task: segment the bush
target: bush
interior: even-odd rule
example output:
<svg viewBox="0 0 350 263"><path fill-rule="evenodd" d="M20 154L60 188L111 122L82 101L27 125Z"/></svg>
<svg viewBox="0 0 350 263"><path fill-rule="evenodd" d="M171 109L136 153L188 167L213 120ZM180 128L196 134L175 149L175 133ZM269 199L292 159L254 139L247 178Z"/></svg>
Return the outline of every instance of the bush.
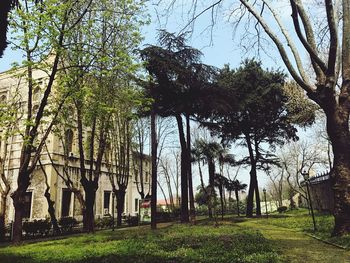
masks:
<svg viewBox="0 0 350 263"><path fill-rule="evenodd" d="M130 216L126 218L126 222L128 225L129 226L137 226L138 224L138 216Z"/></svg>
<svg viewBox="0 0 350 263"><path fill-rule="evenodd" d="M49 234L51 227L51 223L49 219L44 219L46 220L42 220L26 221L24 222L22 228L25 233L26 236L46 236Z"/></svg>
<svg viewBox="0 0 350 263"><path fill-rule="evenodd" d="M106 228L112 228L113 224L113 219L111 215L109 215L98 219L95 221L95 225L96 227L101 229Z"/></svg>
<svg viewBox="0 0 350 263"><path fill-rule="evenodd" d="M166 222L171 221L172 215L170 212L157 212L156 217L158 222Z"/></svg>
<svg viewBox="0 0 350 263"><path fill-rule="evenodd" d="M77 225L78 223L76 219L72 217L62 217L64 218L60 218L59 222L58 222L61 228L62 233L71 233L73 229L73 227Z"/></svg>
<svg viewBox="0 0 350 263"><path fill-rule="evenodd" d="M205 205L201 205L197 207L196 210L196 215L208 215L208 207Z"/></svg>
<svg viewBox="0 0 350 263"><path fill-rule="evenodd" d="M282 213L286 211L287 209L287 207L285 206L281 206L277 208L277 211L280 213Z"/></svg>

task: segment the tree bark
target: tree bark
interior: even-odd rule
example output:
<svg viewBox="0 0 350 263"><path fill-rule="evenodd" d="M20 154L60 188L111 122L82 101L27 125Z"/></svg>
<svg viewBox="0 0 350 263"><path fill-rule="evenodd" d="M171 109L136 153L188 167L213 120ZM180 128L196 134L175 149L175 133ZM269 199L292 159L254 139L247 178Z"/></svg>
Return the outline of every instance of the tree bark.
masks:
<svg viewBox="0 0 350 263"><path fill-rule="evenodd" d="M85 195L85 209L83 215L83 227L84 231L89 232L94 232L94 208L95 200L96 196L97 186L95 182L85 181L86 182L82 183L84 189Z"/></svg>
<svg viewBox="0 0 350 263"><path fill-rule="evenodd" d="M256 207L256 215L260 217L261 215L261 207L260 196L259 191L257 177L256 179L255 195Z"/></svg>
<svg viewBox="0 0 350 263"><path fill-rule="evenodd" d="M239 201L239 196L238 189L235 189L235 194L237 206L237 212L238 218L240 216L240 212Z"/></svg>
<svg viewBox="0 0 350 263"><path fill-rule="evenodd" d="M47 188L44 195L47 201L48 205L48 212L50 216L52 227L53 225L53 231L54 235L58 235L61 234L61 231L58 225L58 222L56 217L55 212L54 204L55 202L51 200L51 196L49 190L51 188Z"/></svg>
<svg viewBox="0 0 350 263"><path fill-rule="evenodd" d="M122 216L124 209L125 197L126 191L124 189L120 189L115 191L117 192L115 193L117 201L117 226L121 226L122 224Z"/></svg>
<svg viewBox="0 0 350 263"><path fill-rule="evenodd" d="M223 221L224 217L224 202L223 191L223 187L222 182L220 182L219 189L220 198L221 206L221 218Z"/></svg>
<svg viewBox="0 0 350 263"><path fill-rule="evenodd" d="M187 155L188 167L188 180L190 208L190 220L191 222L195 222L195 209L194 202L193 183L192 173L191 154L191 140L190 123L190 119L188 114L186 117L186 122L187 146L187 151L188 157Z"/></svg>
<svg viewBox="0 0 350 263"><path fill-rule="evenodd" d="M333 147L334 159L334 165L330 175L331 175L331 181L334 192L334 208L335 226L331 235L338 236L350 233L350 193L349 189L350 173L350 141L349 124L349 116L343 109L339 109L333 113L327 113L327 130Z"/></svg>
<svg viewBox="0 0 350 263"><path fill-rule="evenodd" d="M215 181L215 165L214 160L210 159L208 159L208 170L209 178L208 197L208 208L209 218L211 218L213 217L213 213L215 198L215 191L214 187Z"/></svg>
<svg viewBox="0 0 350 263"><path fill-rule="evenodd" d="M151 147L152 165L152 169L151 174L152 172L151 191L151 228L156 230L157 226L157 174L157 144L156 123L156 117L154 111L155 110L152 110L151 119Z"/></svg>
<svg viewBox="0 0 350 263"><path fill-rule="evenodd" d="M183 126L182 119L180 115L176 115L176 119L177 121L179 134L181 149L181 223L188 223L189 221L188 197L188 168L187 166L188 162L187 158L188 158L186 141L185 138Z"/></svg>
<svg viewBox="0 0 350 263"><path fill-rule="evenodd" d="M252 166L256 166L254 165L252 165L250 173L250 180L248 194L247 201L246 216L249 217L253 217L254 199L254 192L257 186L257 182L256 169Z"/></svg>
<svg viewBox="0 0 350 263"><path fill-rule="evenodd" d="M7 194L1 194L1 199L0 216L0 241L3 241L5 238L5 224L6 210Z"/></svg>

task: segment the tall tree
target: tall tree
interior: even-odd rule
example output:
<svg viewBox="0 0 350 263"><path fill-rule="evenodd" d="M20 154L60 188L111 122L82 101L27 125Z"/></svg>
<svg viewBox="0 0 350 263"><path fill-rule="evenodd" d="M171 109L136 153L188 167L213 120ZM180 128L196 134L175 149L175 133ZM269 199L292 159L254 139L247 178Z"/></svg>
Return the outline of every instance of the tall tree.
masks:
<svg viewBox="0 0 350 263"><path fill-rule="evenodd" d="M86 2L67 0L63 6L56 0L45 1L44 5L41 1L34 5L32 1L23 0L18 2L18 7L11 20L11 28L14 32L13 42L18 51L22 51L25 57L24 65L25 71L18 70L26 79L26 83L25 120L20 133L23 139L21 150L20 162L17 180L17 188L11 195L15 209L15 214L13 234L13 240L15 243L21 241L22 229L22 215L24 203L24 196L26 191L30 184L30 177L36 167L45 141L50 132L67 95L66 93L54 99L59 102L57 106L53 105L50 110L51 114L51 122L47 123L46 116L49 102L52 98L52 91L56 76L59 70L59 64L62 58L62 54L71 46L67 41L68 37L75 28L90 7L91 1ZM34 71L45 72L49 78L42 88L32 75ZM37 108L35 104L35 89L40 91L40 87L42 90L42 96ZM43 132L39 138L39 131ZM79 10L79 14L75 11ZM45 123L43 120L45 115Z"/></svg>
<svg viewBox="0 0 350 263"><path fill-rule="evenodd" d="M126 135L125 148L121 139L114 145L114 149L118 154L112 161L127 164L127 171L116 173L123 178L129 178L130 129L124 125L125 118L119 123L120 117L112 113L119 111L118 104L128 99L128 93L122 93L123 88L130 84L130 78L138 67L134 60L133 49L140 43L139 25L143 24L140 14L142 10L142 3L135 3L131 1L100 1L93 3L93 8L85 18L81 20L81 24L69 40L78 44L76 49L72 49L65 53L65 62L67 67L66 74L67 89L71 91L70 97L75 107L75 114L78 137L80 172L80 181L84 189L83 222L85 231L94 231L94 209L95 199L101 173L101 168L107 145L107 138L110 130L114 127L122 132L119 136L123 139ZM115 190L122 193L125 180L121 179L119 188ZM121 156L128 156L124 159L120 159ZM122 207L124 202L117 203ZM121 151L126 155L120 155ZM125 196L118 193L120 197Z"/></svg>
<svg viewBox="0 0 350 263"><path fill-rule="evenodd" d="M1 95L0 100L0 240L3 240L5 237L5 221L7 209L7 199L11 189L11 185L12 181L9 173L10 169L9 170L10 161L12 157L14 141L14 136L18 130L18 123L22 117L23 112L20 106L21 99L22 99L17 86L14 90L11 90L12 97L7 99L7 94Z"/></svg>
<svg viewBox="0 0 350 263"><path fill-rule="evenodd" d="M163 117L171 116L175 117L178 127L178 131L181 150L181 222L189 222L189 212L188 207L189 193L188 188L190 168L190 149L189 151L190 126L189 117L194 111L200 88L208 81L212 68L200 63L200 51L191 47L186 44L185 33L178 36L164 31L160 31L159 38L160 46L150 46L141 51L141 57L146 63L146 67L155 82L148 86L149 94L154 100L155 109L158 114ZM183 118L187 119L186 124L187 128L185 130ZM184 133L187 129L187 134Z"/></svg>
<svg viewBox="0 0 350 263"><path fill-rule="evenodd" d="M224 98L219 100L226 100L225 107L217 103L212 105L219 105L210 109L213 113L209 113L209 123L205 119L203 124L207 126L225 141L230 142L235 141L246 147L248 151L248 156L238 161L237 164L250 165L250 182L248 195L246 216L253 216L254 196L255 194L256 214L261 215L259 190L258 186L257 173L257 169L269 169L269 166L278 162L277 158L269 152L273 151L275 146L283 144L285 140L296 139L296 128L289 122L288 113L286 106L287 98L282 89L285 76L282 72L263 70L260 63L252 60L247 60L236 71L231 69L226 65L217 78L217 84L223 91ZM263 147L264 143L271 147L269 151Z"/></svg>

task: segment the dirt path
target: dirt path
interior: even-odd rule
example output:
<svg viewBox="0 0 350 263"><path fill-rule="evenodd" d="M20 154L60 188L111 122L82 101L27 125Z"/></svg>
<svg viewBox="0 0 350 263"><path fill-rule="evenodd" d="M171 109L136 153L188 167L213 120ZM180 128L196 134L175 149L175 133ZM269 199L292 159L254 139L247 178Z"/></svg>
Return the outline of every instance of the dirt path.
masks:
<svg viewBox="0 0 350 263"><path fill-rule="evenodd" d="M295 262L312 263L316 262L343 263L350 263L350 251L341 249L321 242L308 236L303 233L280 227L271 225L264 225L261 221L251 220L239 223L240 226L257 229L268 239L272 241L275 247L282 251L286 262Z"/></svg>

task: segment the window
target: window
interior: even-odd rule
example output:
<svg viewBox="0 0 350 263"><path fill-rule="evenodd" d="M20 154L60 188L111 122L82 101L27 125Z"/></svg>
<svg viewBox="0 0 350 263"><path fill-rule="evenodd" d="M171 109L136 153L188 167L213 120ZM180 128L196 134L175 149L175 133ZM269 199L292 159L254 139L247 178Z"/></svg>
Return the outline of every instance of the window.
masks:
<svg viewBox="0 0 350 263"><path fill-rule="evenodd" d="M33 93L33 101L38 102L40 100L41 94L40 86L38 86L34 88Z"/></svg>
<svg viewBox="0 0 350 263"><path fill-rule="evenodd" d="M62 189L62 200L61 213L61 217L68 217L70 213L69 214L70 210L71 198L71 194L72 192L68 189Z"/></svg>
<svg viewBox="0 0 350 263"><path fill-rule="evenodd" d="M104 215L111 214L110 211L110 200L111 192L109 191L104 191L104 200L103 213Z"/></svg>
<svg viewBox="0 0 350 263"><path fill-rule="evenodd" d="M72 152L73 142L73 131L70 129L69 129L65 131L65 139L67 155L71 152Z"/></svg>
<svg viewBox="0 0 350 263"><path fill-rule="evenodd" d="M135 212L138 212L139 207L138 209L139 202L139 199L135 198Z"/></svg>
<svg viewBox="0 0 350 263"><path fill-rule="evenodd" d="M24 196L24 203L23 214L23 218L30 218L31 214L32 195L32 192L26 192Z"/></svg>
<svg viewBox="0 0 350 263"><path fill-rule="evenodd" d="M149 174L146 170L145 175L145 182L148 182L149 180Z"/></svg>

